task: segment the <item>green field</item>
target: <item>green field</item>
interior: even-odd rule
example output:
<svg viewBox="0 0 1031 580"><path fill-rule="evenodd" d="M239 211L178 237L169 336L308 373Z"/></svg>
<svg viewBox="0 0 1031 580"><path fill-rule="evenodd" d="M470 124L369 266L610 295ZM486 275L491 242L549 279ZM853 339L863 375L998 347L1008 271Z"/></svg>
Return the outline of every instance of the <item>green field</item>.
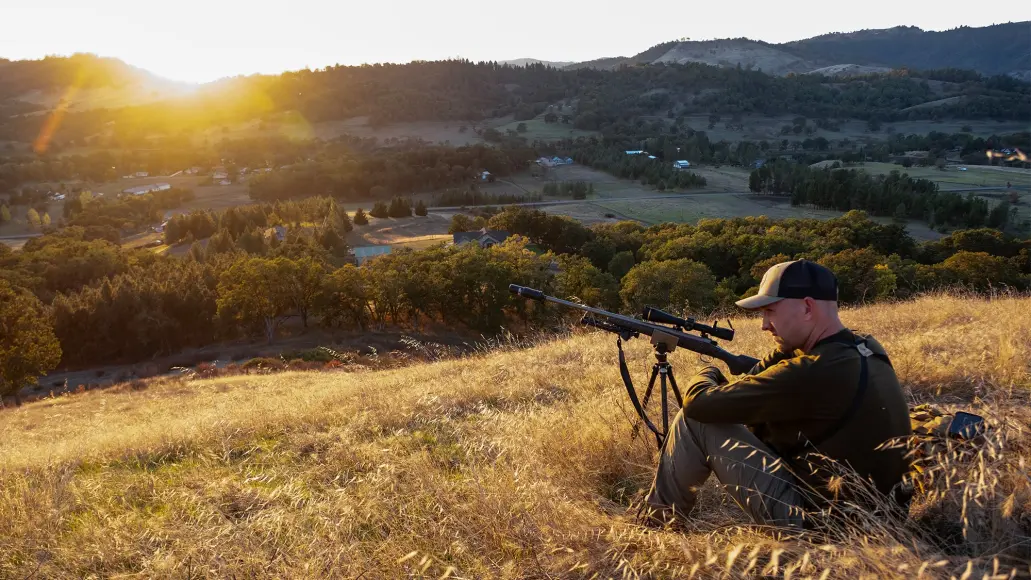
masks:
<svg viewBox="0 0 1031 580"><path fill-rule="evenodd" d="M540 140L553 140L586 136L599 136L599 132L574 129L571 124L555 123L545 123L543 114L534 119L523 121L514 121L511 115L478 122L470 121L420 121L372 125L368 117L357 117L338 121L310 122L297 112L291 111L272 116L262 121L256 120L209 129L195 138L195 142L261 137L278 136L294 139L331 139L344 135L384 140L393 139L418 138L434 143L449 143L456 146L473 144L485 142L475 129L493 128L504 134L510 129L516 131L521 122L526 124L527 132L518 134L529 141Z"/></svg>
<svg viewBox="0 0 1031 580"><path fill-rule="evenodd" d="M537 118L524 121L513 121L491 126L504 133L510 130L517 130L520 123L526 123L527 131L519 134L531 142L535 140L556 140L568 138L599 136L600 132L575 129L572 124L554 123L546 123L541 115Z"/></svg>
<svg viewBox="0 0 1031 580"><path fill-rule="evenodd" d="M543 175L535 177L526 172L507 177L494 183L478 185L482 191L494 194L524 194L528 192L540 192L546 182L569 182L582 181L592 184L595 192L592 199L620 198L644 195L651 196L664 194L653 187L644 185L637 181L618 178L609 174L583 165L575 164L546 169ZM747 192L749 171L743 168L725 166L719 167L700 166L691 168L693 172L707 179L707 187L687 190L684 193L708 192L739 193Z"/></svg>
<svg viewBox="0 0 1031 580"><path fill-rule="evenodd" d="M942 189L966 186L979 187L1004 187L1009 183L1018 188L1031 188L1031 170L985 166L948 165L943 171L935 167L915 167L905 168L896 164L871 162L855 167L873 174L881 174L886 175L892 171L899 171L907 174L914 178L928 179L940 184ZM961 171L958 167L966 167L967 171Z"/></svg>
<svg viewBox="0 0 1031 580"><path fill-rule="evenodd" d="M297 112L291 111L275 115L264 121L254 121L210 129L197 139L215 140L274 136L281 136L293 139L330 139L346 134L368 138L389 139L418 138L437 143L449 142L455 146L484 142L472 127L493 128L504 133L510 129L516 131L520 121L514 121L511 115L479 122L445 121L426 121L395 123L377 126L371 125L367 116L336 121L310 122ZM958 134L963 126L970 126L974 135L982 137L1012 133L1027 130L1026 125L1018 121L1001 122L950 120L937 123L929 120L888 123L878 132L869 132L864 121L848 120L840 124L840 131L817 130L811 137L822 137L832 141L839 141L846 138L859 142L883 141L893 134L926 134L932 131ZM712 129L708 129L708 114L685 116L686 124L693 129L706 132L713 141L725 140L733 142L744 140L779 142L783 139L802 140L810 137L804 133L780 135L781 126L792 125L793 115L768 116L748 115L742 117L742 129L729 129L725 126L730 117L726 115ZM544 122L544 113L524 122L528 131L519 134L530 141L599 136L600 132L575 129L571 124ZM672 124L664 115L653 119ZM558 115L575 114L570 107Z"/></svg>
<svg viewBox="0 0 1031 580"><path fill-rule="evenodd" d="M601 200L579 204L549 208L549 212L574 217L588 223L626 219L638 220L648 225L670 222L696 224L700 219L713 218L730 218L762 215L774 219L801 218L828 219L842 215L842 212L791 206L786 200L749 194L733 194L711 193L707 194L685 194L682 198L660 199L647 199L627 201L611 201ZM910 222L906 227L917 240L937 239L942 235L931 230L924 223ZM890 223L890 218L872 218L883 223ZM605 213L613 214L615 218L606 218Z"/></svg>
<svg viewBox="0 0 1031 580"><path fill-rule="evenodd" d="M864 121L852 119L841 123L839 132L819 129L810 137L823 137L832 141L838 141L846 138L856 141L872 142L888 139L894 134L916 134L925 135L930 132L959 133L964 126L969 126L973 135L983 137L1013 133L1027 130L1027 123L1019 121L996 121L951 119L938 122L923 120L885 123L877 133L869 131ZM709 114L697 114L684 117L687 125L695 130L705 131L712 141L766 140L779 142L783 139L794 140L803 140L809 137L806 133L781 135L780 130L785 125L791 125L795 115L764 116L760 115L743 115L741 121L742 129L728 129L726 125L731 116L724 114L712 129L708 129ZM814 119L808 119L808 125L815 125Z"/></svg>

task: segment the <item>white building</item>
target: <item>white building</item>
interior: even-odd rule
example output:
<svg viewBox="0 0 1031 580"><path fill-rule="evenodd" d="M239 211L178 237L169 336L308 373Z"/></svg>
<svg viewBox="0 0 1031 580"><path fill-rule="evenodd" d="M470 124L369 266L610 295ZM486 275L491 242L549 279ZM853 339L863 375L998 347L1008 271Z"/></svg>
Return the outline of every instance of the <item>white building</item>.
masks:
<svg viewBox="0 0 1031 580"><path fill-rule="evenodd" d="M683 160L673 161L673 167L675 170L688 169L690 165L689 161Z"/></svg>
<svg viewBox="0 0 1031 580"><path fill-rule="evenodd" d="M163 191L171 189L171 185L167 183L156 183L158 184L153 184L134 187L122 190L122 193L134 195L141 195L152 192L159 191Z"/></svg>

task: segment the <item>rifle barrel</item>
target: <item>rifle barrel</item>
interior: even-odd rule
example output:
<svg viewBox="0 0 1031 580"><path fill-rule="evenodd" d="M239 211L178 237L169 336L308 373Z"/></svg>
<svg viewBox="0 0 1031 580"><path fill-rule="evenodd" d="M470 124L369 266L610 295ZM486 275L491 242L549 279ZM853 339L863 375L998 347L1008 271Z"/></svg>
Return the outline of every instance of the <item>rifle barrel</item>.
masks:
<svg viewBox="0 0 1031 580"><path fill-rule="evenodd" d="M508 287L512 293L534 300L550 302L606 318L621 327L650 336L656 330L677 338L679 347L719 359L727 364L732 374L739 374L749 371L759 360L743 355L736 355L718 346L714 341L656 324L646 322L600 309L572 302L544 294L542 291L512 284Z"/></svg>

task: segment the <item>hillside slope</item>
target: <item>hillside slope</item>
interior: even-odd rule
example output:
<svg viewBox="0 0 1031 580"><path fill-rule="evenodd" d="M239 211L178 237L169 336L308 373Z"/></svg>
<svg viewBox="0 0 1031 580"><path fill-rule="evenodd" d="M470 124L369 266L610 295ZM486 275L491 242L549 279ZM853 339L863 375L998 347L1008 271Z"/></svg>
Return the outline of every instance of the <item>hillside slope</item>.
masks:
<svg viewBox="0 0 1031 580"><path fill-rule="evenodd" d="M682 577L695 568L705 577L740 576L766 569L769 576L912 577L918 569L933 577L989 574L996 552L1002 573L1031 559L1031 484L1025 474L1031 451L1028 408L1031 325L1029 297L986 300L941 296L846 311L845 324L875 333L885 345L912 399L963 401L1002 427L986 452L967 462L950 455L955 470L948 481L923 481L940 495L919 495L909 525L892 533L882 527L824 537L779 538L744 524L740 511L707 484L695 520L682 532L641 529L633 518L632 499L649 484L656 460L651 440L630 437L632 412L618 379L614 341L610 335L582 334L474 357L377 372L296 373L201 380L169 380L36 402L0 413L0 576L62 578L90 576L337 577L396 578L409 576L483 578L620 576ZM755 320L738 320L734 351L758 354L771 346ZM639 381L652 361L646 341L628 342L631 368ZM683 383L700 364L694 355L677 351L671 358ZM967 529L962 529L961 503L966 503Z"/></svg>
<svg viewBox="0 0 1031 580"><path fill-rule="evenodd" d="M730 67L739 66L762 71L774 75L784 75L790 73L805 73L817 68L815 64L781 49L774 45L743 39L731 39L703 42L685 42L679 43L653 62L658 63L673 63L682 64L690 62Z"/></svg>
<svg viewBox="0 0 1031 580"><path fill-rule="evenodd" d="M75 54L68 57L49 56L44 59L15 61L0 59L0 118L28 110L43 110L64 103L71 111L98 108L122 107L178 96L191 89L189 84L167 80L115 58L104 58L89 54Z"/></svg>
<svg viewBox="0 0 1031 580"><path fill-rule="evenodd" d="M963 27L946 31L924 31L916 27L898 27L880 30L866 30L849 33L834 33L784 44L779 46L799 56L830 65L848 63L876 66L905 67L920 69L956 68L974 70L987 75L1006 74L1031 69L1031 22L1025 21L977 28Z"/></svg>
<svg viewBox="0 0 1031 580"><path fill-rule="evenodd" d="M924 31L916 27L900 27L844 33L833 33L781 44L772 44L743 38L706 41L674 41L660 44L632 57L605 58L572 65L566 68L594 68L611 70L623 65L696 62L718 66L752 68L774 75L813 72L835 75L881 72L885 69L904 67L921 70L951 68L974 70L986 75L1009 74L1022 78L1031 73L1031 22L1017 22L977 28L964 27L947 31Z"/></svg>

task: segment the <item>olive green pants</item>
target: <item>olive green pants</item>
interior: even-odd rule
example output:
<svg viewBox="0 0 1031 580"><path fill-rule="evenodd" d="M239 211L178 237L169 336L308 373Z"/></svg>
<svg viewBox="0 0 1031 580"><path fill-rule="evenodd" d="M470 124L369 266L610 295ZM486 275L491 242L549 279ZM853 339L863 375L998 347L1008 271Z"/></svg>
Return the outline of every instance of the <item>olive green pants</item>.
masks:
<svg viewBox="0 0 1031 580"><path fill-rule="evenodd" d="M654 519L665 522L675 515L686 516L694 506L697 490L712 472L736 503L758 524L778 526L802 526L802 498L796 486L796 480L780 459L745 426L736 424L705 424L685 418L681 410L673 422L660 454L657 472L646 501Z"/></svg>

